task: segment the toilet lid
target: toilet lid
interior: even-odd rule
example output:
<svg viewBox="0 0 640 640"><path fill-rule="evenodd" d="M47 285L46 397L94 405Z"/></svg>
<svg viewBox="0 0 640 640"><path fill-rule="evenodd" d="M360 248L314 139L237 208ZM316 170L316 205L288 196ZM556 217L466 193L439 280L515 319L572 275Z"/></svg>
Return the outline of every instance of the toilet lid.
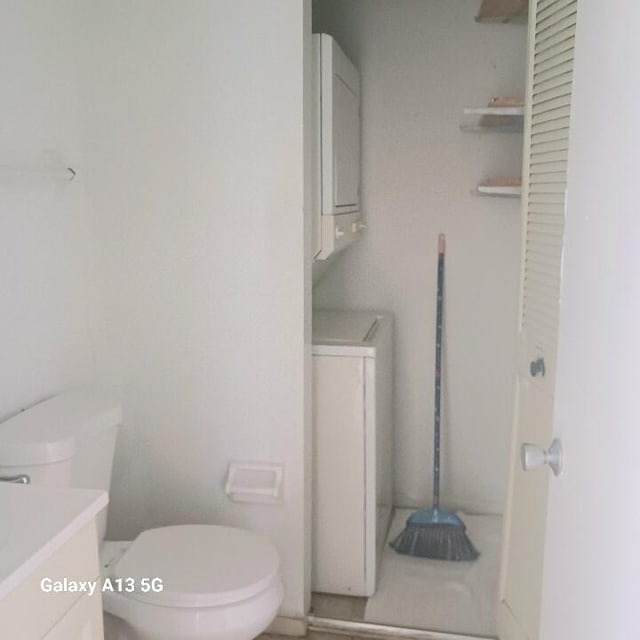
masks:
<svg viewBox="0 0 640 640"><path fill-rule="evenodd" d="M123 595L151 604L178 607L198 607L217 606L248 599L267 588L278 573L279 565L278 554L271 543L250 531L229 527L209 525L182 525L146 530L138 536L113 569L113 579L122 578ZM160 578L163 584L163 591L156 592L152 589L144 590L145 580ZM135 585L135 590L128 593L126 585Z"/></svg>

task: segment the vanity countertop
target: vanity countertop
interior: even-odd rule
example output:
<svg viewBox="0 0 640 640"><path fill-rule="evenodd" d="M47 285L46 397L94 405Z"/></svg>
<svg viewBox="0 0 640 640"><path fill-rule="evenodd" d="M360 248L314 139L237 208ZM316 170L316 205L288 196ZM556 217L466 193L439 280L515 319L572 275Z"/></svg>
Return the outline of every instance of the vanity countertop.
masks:
<svg viewBox="0 0 640 640"><path fill-rule="evenodd" d="M108 504L108 494L102 491L30 485L20 485L0 482L0 598L4 597L75 534L93 519Z"/></svg>

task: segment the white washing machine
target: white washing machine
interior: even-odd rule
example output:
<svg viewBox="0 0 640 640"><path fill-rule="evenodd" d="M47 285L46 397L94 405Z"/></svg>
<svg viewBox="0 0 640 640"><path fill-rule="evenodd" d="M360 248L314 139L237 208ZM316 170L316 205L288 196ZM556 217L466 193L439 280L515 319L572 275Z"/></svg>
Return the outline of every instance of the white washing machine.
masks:
<svg viewBox="0 0 640 640"><path fill-rule="evenodd" d="M377 572L392 510L392 319L389 313L315 310L313 314L313 542L312 586L314 591L355 596L370 596L375 592Z"/></svg>

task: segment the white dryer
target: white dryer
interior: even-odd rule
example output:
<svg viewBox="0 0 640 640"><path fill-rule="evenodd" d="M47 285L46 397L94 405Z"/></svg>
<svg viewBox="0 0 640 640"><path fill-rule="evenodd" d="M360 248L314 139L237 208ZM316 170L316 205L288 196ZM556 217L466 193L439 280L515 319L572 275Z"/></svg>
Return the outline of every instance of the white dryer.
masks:
<svg viewBox="0 0 640 640"><path fill-rule="evenodd" d="M313 316L313 540L312 586L314 591L355 596L370 596L375 592L377 571L392 509L392 320L390 314L366 311L337 311L315 310Z"/></svg>

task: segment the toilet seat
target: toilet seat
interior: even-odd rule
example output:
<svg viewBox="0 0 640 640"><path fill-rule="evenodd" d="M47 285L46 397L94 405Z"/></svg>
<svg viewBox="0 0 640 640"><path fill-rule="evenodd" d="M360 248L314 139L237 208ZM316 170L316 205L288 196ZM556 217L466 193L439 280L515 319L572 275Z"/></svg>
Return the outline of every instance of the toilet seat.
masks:
<svg viewBox="0 0 640 640"><path fill-rule="evenodd" d="M236 528L213 525L180 525L147 530L141 533L113 566L109 572L114 579L122 579L123 584L135 585L135 590L121 595L146 603L160 606L185 608L222 606L250 599L271 586L278 577L279 563L278 555L272 544L252 532ZM143 578L150 582L155 578L162 580L163 591L145 590Z"/></svg>

